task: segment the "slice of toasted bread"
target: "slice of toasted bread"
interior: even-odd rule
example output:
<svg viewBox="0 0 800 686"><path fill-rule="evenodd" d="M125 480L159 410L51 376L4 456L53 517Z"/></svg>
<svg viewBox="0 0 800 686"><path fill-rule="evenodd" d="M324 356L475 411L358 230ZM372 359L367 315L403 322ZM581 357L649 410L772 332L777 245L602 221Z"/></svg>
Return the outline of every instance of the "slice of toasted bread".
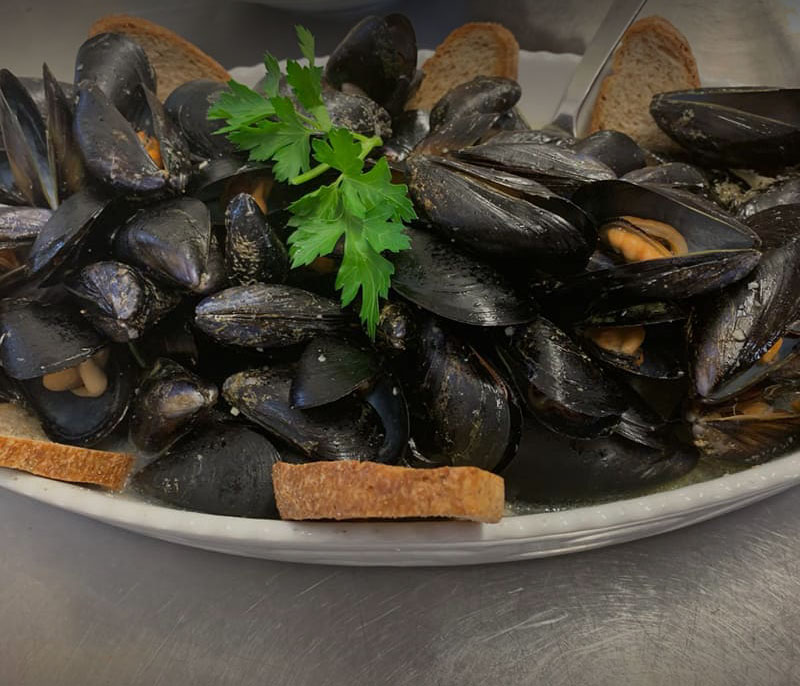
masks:
<svg viewBox="0 0 800 686"><path fill-rule="evenodd" d="M452 31L434 53L422 66L424 76L419 87L406 104L406 109L421 109L430 110L443 95L453 88L478 76L502 76L516 80L518 72L519 46L513 34L502 25L494 23L468 23Z"/></svg>
<svg viewBox="0 0 800 686"><path fill-rule="evenodd" d="M196 46L172 31L153 22L137 17L125 15L108 15L94 22L89 29L89 37L102 33L119 33L128 35L143 47L157 75L157 96L163 101L179 85L188 81L202 78L228 82L230 75L220 64Z"/></svg>
<svg viewBox="0 0 800 686"><path fill-rule="evenodd" d="M24 471L43 477L70 482L94 484L119 491L125 484L133 468L135 458L126 454L94 450L75 446L53 443L48 440L37 421L21 407L10 403L2 403L0 410L0 466Z"/></svg>
<svg viewBox="0 0 800 686"><path fill-rule="evenodd" d="M504 506L504 482L501 477L475 467L446 467L431 469L420 469L346 460L342 461L293 464L278 462L273 467L273 480L277 507L282 518L292 520L313 520L320 519L343 520L425 518L449 518L491 523L501 520Z"/></svg>
<svg viewBox="0 0 800 686"><path fill-rule="evenodd" d="M676 146L658 127L648 111L653 94L699 87L700 83L696 62L686 38L667 20L658 16L650 16L635 22L626 32L614 57L611 74L603 79L591 118L590 133L604 129L614 129L629 135L642 146L653 151L675 150Z"/></svg>

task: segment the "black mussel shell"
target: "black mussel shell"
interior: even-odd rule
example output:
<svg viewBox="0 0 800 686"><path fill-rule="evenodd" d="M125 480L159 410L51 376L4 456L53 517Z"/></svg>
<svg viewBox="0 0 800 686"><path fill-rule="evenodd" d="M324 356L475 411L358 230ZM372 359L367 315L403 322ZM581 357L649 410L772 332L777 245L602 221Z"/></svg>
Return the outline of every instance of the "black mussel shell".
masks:
<svg viewBox="0 0 800 686"><path fill-rule="evenodd" d="M12 205L26 205L28 202L24 195L16 185L13 172L8 155L7 151L3 149L0 152L0 202Z"/></svg>
<svg viewBox="0 0 800 686"><path fill-rule="evenodd" d="M245 192L233 197L227 207L225 215L226 236L225 259L227 276L232 283L244 285L260 282L265 283L279 283L286 280L289 269L289 257L285 246L270 226L253 197Z"/></svg>
<svg viewBox="0 0 800 686"><path fill-rule="evenodd" d="M336 401L360 389L366 389L379 373L379 363L374 354L367 350L348 343L344 340L327 336L321 336L311 340L300 357L291 388L290 401L293 406L303 409L322 406Z"/></svg>
<svg viewBox="0 0 800 686"><path fill-rule="evenodd" d="M628 395L629 406L621 416L619 422L615 428L614 433L630 441L657 449L675 448L677 443L674 426L651 408L646 403L637 393L633 392Z"/></svg>
<svg viewBox="0 0 800 686"><path fill-rule="evenodd" d="M289 398L293 374L289 368L273 367L239 372L228 378L223 385L223 395L228 403L246 417L311 460L338 460L345 459L368 461L377 459L383 441L381 422L372 408L360 399L346 398L334 404L319 408L303 410L292 407Z"/></svg>
<svg viewBox="0 0 800 686"><path fill-rule="evenodd" d="M688 416L695 444L704 456L747 465L762 463L793 445L800 436L800 413L797 409L800 398L800 386L796 380L788 383L768 384L759 386L720 405L712 406L696 406L689 411Z"/></svg>
<svg viewBox="0 0 800 686"><path fill-rule="evenodd" d="M76 139L81 150L86 167L94 179L115 192L132 197L163 194L167 192L169 176L151 159L130 123L95 84L84 84L79 90L74 123Z"/></svg>
<svg viewBox="0 0 800 686"><path fill-rule="evenodd" d="M340 333L353 327L353 321L349 312L343 311L337 302L298 288L276 284L254 284L247 286L237 286L226 289L206 298L197 305L195 312L195 324L202 331L221 343L240 346L265 348L287 346L306 341L319 334Z"/></svg>
<svg viewBox="0 0 800 686"><path fill-rule="evenodd" d="M182 308L175 316L167 317L148 329L142 338L136 342L135 347L139 357L143 360L145 366L150 366L159 358L169 358L189 368L196 368L200 359L200 354L197 342L189 319Z"/></svg>
<svg viewBox="0 0 800 686"><path fill-rule="evenodd" d="M562 198L555 198L547 191L538 195L534 189L524 190L524 198L505 189L520 191L523 185L502 174L496 180L483 178L471 173L468 168L454 167L446 161L415 154L407 159L408 182L410 193L417 207L427 218L437 232L477 253L487 256L525 260L537 267L556 272L569 273L582 269L594 249L595 233L590 221L581 211Z"/></svg>
<svg viewBox="0 0 800 686"><path fill-rule="evenodd" d="M44 208L9 206L0 205L0 249L12 249L32 244L52 215L52 211Z"/></svg>
<svg viewBox="0 0 800 686"><path fill-rule="evenodd" d="M447 92L436 104L430 112L430 132L417 147L417 152L424 154L438 154L470 146L483 136L499 118L516 104L521 96L521 89L518 83L510 79L497 76L478 76L470 81L459 85Z"/></svg>
<svg viewBox="0 0 800 686"><path fill-rule="evenodd" d="M138 210L116 235L113 246L115 257L143 269L155 279L167 285L197 292L203 290L202 278L208 264L211 239L211 227L208 209L201 201L191 198L181 198L164 202Z"/></svg>
<svg viewBox="0 0 800 686"><path fill-rule="evenodd" d="M515 106L500 116L490 130L481 138L479 142L483 142L500 133L515 132L532 132L531 127L522 114L517 106ZM558 140L553 137L553 141ZM566 132L562 135L566 136Z"/></svg>
<svg viewBox="0 0 800 686"><path fill-rule="evenodd" d="M372 16L366 17L353 27L334 50L325 66L324 79L340 91L346 84L356 86L368 96L392 113L401 112L407 99L409 89L416 70L417 56L416 36L411 22L402 14L391 14L384 17Z"/></svg>
<svg viewBox="0 0 800 686"><path fill-rule="evenodd" d="M272 483L272 467L281 457L267 438L243 426L232 424L217 423L203 427L200 431L175 445L169 453L148 465L134 477L134 488L147 495L180 508L217 515L263 518L278 518Z"/></svg>
<svg viewBox="0 0 800 686"><path fill-rule="evenodd" d="M669 162L661 164L636 169L625 174L621 179L632 183L643 184L655 184L688 191L694 193L706 193L709 188L709 181L704 171L695 165L679 162Z"/></svg>
<svg viewBox="0 0 800 686"><path fill-rule="evenodd" d="M104 346L105 342L84 318L66 302L47 306L37 302L18 303L0 313L0 363L8 375L15 379L32 379L76 365L87 359Z"/></svg>
<svg viewBox="0 0 800 686"><path fill-rule="evenodd" d="M78 192L65 199L41 229L34 242L29 255L27 268L30 276L44 277L50 274L66 263L78 250L101 215L109 205L109 200L87 189Z"/></svg>
<svg viewBox="0 0 800 686"><path fill-rule="evenodd" d="M110 103L125 116L135 102L137 86L142 85L152 91L156 91L156 75L141 45L123 34L103 33L90 38L82 44L77 53L74 82L79 85L86 81L93 83L103 92Z"/></svg>
<svg viewBox="0 0 800 686"><path fill-rule="evenodd" d="M112 261L102 261L87 265L67 283L67 289L77 300L82 312L98 330L115 342L126 342L137 339L168 312L176 307L180 301L180 295L155 283L135 268L120 262Z"/></svg>
<svg viewBox="0 0 800 686"><path fill-rule="evenodd" d="M209 252L208 259L195 292L199 295L206 295L218 292L227 285L228 278L225 255L216 234L212 233L209 245Z"/></svg>
<svg viewBox="0 0 800 686"><path fill-rule="evenodd" d="M650 111L655 121L665 133L704 162L712 166L768 170L773 170L800 163L800 89L725 87L670 92L656 95L651 102Z"/></svg>
<svg viewBox="0 0 800 686"><path fill-rule="evenodd" d="M46 390L40 378L32 378L21 382L26 403L34 410L48 436L55 442L88 446L97 444L117 427L126 414L133 391L133 379L126 348L114 347L105 368L108 379L108 389L100 397L79 397L68 391L58 392Z"/></svg>
<svg viewBox="0 0 800 686"><path fill-rule="evenodd" d="M409 228L408 232L411 239L411 249L397 254L394 258L395 272L392 283L394 290L409 301L437 315L456 322L478 326L506 326L528 322L536 315L536 304L521 294L492 266L456 249L451 243L419 229Z"/></svg>
<svg viewBox="0 0 800 686"><path fill-rule="evenodd" d="M458 156L473 163L497 168L536 180L555 193L567 197L583 186L596 181L615 179L616 175L608 166L592 158L578 153L568 148L548 144L526 143L517 143L515 137L517 133L509 136L495 136L485 143L460 150Z"/></svg>
<svg viewBox="0 0 800 686"><path fill-rule="evenodd" d="M644 167L646 162L646 154L633 139L620 131L610 130L600 130L577 142L572 146L572 150L582 155L586 155L608 166L618 177L630 172Z"/></svg>
<svg viewBox="0 0 800 686"><path fill-rule="evenodd" d="M196 167L190 186L190 194L206 203L210 211L212 223L216 225L224 223L227 204L234 194L251 191L260 183L272 184L271 165L264 163L246 162L237 157L224 157L203 161ZM283 240L287 236L280 235Z"/></svg>
<svg viewBox="0 0 800 686"><path fill-rule="evenodd" d="M376 457L376 461L390 464L401 462L405 456L408 448L410 436L410 420L408 406L402 388L396 380L387 375L381 375L364 397L364 402L371 406L380 419L383 427L384 439Z"/></svg>
<svg viewBox="0 0 800 686"><path fill-rule="evenodd" d="M207 116L209 109L218 99L222 93L229 90L228 86L222 82L205 79L197 79L180 85L168 96L164 104L166 111L178 125L189 146L191 153L201 158L216 158L229 157L237 152L237 147L224 136L214 133L223 126L224 122L217 120L209 120Z"/></svg>
<svg viewBox="0 0 800 686"><path fill-rule="evenodd" d="M45 83L42 78L34 77L18 77L20 82L25 88L36 105L39 110L43 120L46 120L48 116L48 107L47 102L48 96ZM73 107L76 96L76 87L71 83L57 81L57 85L66 97L67 102Z"/></svg>
<svg viewBox="0 0 800 686"><path fill-rule="evenodd" d="M55 208L58 204L58 192L55 170L51 167L45 123L36 105L20 81L8 70L2 69L0 73L0 129L15 185L30 205Z"/></svg>
<svg viewBox="0 0 800 686"><path fill-rule="evenodd" d="M159 358L142 379L132 404L129 424L131 441L138 449L148 453L160 453L186 434L207 415L218 399L218 390L215 385L204 380L170 359Z"/></svg>
<svg viewBox="0 0 800 686"><path fill-rule="evenodd" d="M529 411L544 425L555 432L575 438L585 439L610 434L629 404L620 386L582 349L565 333L551 322L541 317L512 334L509 340L498 345L498 351L511 374Z"/></svg>
<svg viewBox="0 0 800 686"><path fill-rule="evenodd" d="M554 128L537 129L533 130L529 129L504 131L500 131L492 133L491 137L486 139L498 144L515 145L548 145L565 148L569 148L578 143L577 139L560 129L553 127Z"/></svg>
<svg viewBox="0 0 800 686"><path fill-rule="evenodd" d="M603 437L590 440L564 440L542 430L528 435L519 453L526 455L527 459L517 459L504 474L508 488L507 498L512 501L519 499L545 506L553 505L563 507L565 503L583 504L619 498L623 494L635 495L682 477L693 469L697 463L697 455L693 449L679 446L653 447L618 436Z"/></svg>
<svg viewBox="0 0 800 686"><path fill-rule="evenodd" d="M417 449L428 462L438 465L478 467L489 470L499 470L515 456L519 444L522 421L522 415L513 390L493 366L470 345L444 329L444 325L433 318L428 318L421 326L414 363L406 377L411 423L411 434Z"/></svg>
<svg viewBox="0 0 800 686"><path fill-rule="evenodd" d="M62 87L45 64L43 68L43 84L46 101L46 128L51 170L57 180L59 198L63 199L83 188L86 182L86 172L80 149L76 140L73 128L73 117L74 101L67 96Z"/></svg>
<svg viewBox="0 0 800 686"><path fill-rule="evenodd" d="M387 158L390 164L394 165L403 162L411 152L429 132L430 128L428 111L418 109L416 110L407 110L393 119L392 126L392 135L380 150Z"/></svg>
<svg viewBox="0 0 800 686"><path fill-rule="evenodd" d="M746 279L719 294L710 295L696 308L690 323L690 337L693 356L692 369L696 392L703 397L709 396L723 383L739 372L754 364L785 333L800 314L800 205L776 206L750 218L750 225L764 237L764 252L760 262Z"/></svg>
<svg viewBox="0 0 800 686"><path fill-rule="evenodd" d="M759 212L778 206L800 203L800 177L791 177L777 181L741 204L738 209L737 216L745 221Z"/></svg>
<svg viewBox="0 0 800 686"><path fill-rule="evenodd" d="M377 136L387 140L392 134L390 114L382 107L369 98L358 94L346 93L330 88L323 88L322 97L333 126L348 129L356 133L367 136Z"/></svg>

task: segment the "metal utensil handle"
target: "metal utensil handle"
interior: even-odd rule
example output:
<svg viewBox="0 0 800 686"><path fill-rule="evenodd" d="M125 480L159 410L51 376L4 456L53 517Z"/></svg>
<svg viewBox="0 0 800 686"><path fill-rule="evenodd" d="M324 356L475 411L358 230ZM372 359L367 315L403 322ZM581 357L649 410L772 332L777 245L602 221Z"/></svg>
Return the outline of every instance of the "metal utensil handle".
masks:
<svg viewBox="0 0 800 686"><path fill-rule="evenodd" d="M552 125L564 130L572 135L576 135L577 119L583 105L593 86L626 30L632 23L647 0L615 0L589 44L570 81L553 120Z"/></svg>

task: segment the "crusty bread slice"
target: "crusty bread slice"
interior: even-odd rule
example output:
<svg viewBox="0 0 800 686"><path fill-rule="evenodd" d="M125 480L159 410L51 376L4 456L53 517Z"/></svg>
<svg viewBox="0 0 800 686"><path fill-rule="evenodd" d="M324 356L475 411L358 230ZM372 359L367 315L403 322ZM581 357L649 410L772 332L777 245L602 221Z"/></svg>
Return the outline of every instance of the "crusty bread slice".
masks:
<svg viewBox="0 0 800 686"><path fill-rule="evenodd" d="M53 443L48 440L36 419L19 406L9 403L2 403L0 410L0 466L24 471L40 476L68 482L95 484L113 490L120 490L125 484L134 466L134 458L126 454L94 450L75 446Z"/></svg>
<svg viewBox="0 0 800 686"><path fill-rule="evenodd" d="M157 74L157 96L163 101L179 85L188 81L202 78L228 82L230 75L220 64L196 46L172 31L153 22L137 17L125 15L108 15L94 22L89 29L89 37L102 33L119 33L128 35L142 46Z"/></svg>
<svg viewBox="0 0 800 686"><path fill-rule="evenodd" d="M519 46L513 34L502 25L495 23L467 23L451 32L435 52L422 66L424 76L419 87L406 104L406 109L421 109L430 110L443 95L453 88L478 76L501 76L517 80L518 72Z"/></svg>
<svg viewBox="0 0 800 686"><path fill-rule="evenodd" d="M273 481L277 506L282 518L290 520L313 520L320 519L343 520L425 518L450 518L492 523L501 520L504 506L504 482L501 477L475 467L446 467L431 469L420 469L346 460L341 461L294 464L279 462L273 466Z"/></svg>
<svg viewBox="0 0 800 686"><path fill-rule="evenodd" d="M671 150L677 147L658 127L649 112L652 95L659 93L700 87L700 82L696 62L686 38L667 20L658 16L650 16L635 22L626 32L614 57L611 74L603 79L591 118L590 133L605 129L614 129L629 135L642 146L653 151Z"/></svg>

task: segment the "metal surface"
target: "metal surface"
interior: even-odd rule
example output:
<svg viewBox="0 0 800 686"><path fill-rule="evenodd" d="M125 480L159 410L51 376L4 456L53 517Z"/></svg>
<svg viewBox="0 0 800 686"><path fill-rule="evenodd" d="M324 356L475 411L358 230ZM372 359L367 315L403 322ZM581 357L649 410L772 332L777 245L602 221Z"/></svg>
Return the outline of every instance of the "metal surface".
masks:
<svg viewBox="0 0 800 686"><path fill-rule="evenodd" d="M645 0L615 0L586 49L565 91L551 125L573 135L577 135L577 124L579 114L603 69L626 30L630 26L645 4Z"/></svg>
<svg viewBox="0 0 800 686"><path fill-rule="evenodd" d="M800 503L796 489L736 513L682 531L599 551L526 563L457 569L340 569L272 563L202 552L140 537L44 506L7 492L0 493L0 682L4 686L263 686L486 685L610 686L633 685L771 686L800 684L797 636L800 631ZM278 54L294 54L288 29L299 17L255 6L186 0L75 0L57 3L3 0L0 27L0 63L22 74L36 72L45 58L61 77L69 78L75 49L91 20L106 11L134 11L181 31L227 64L255 63L266 46ZM664 13L690 38L706 79L799 85L798 7L765 0L694 3L657 0L644 10ZM524 48L581 51L610 4L577 0L455 3L448 0L400 3L417 25L423 46L433 45L465 18L498 19L513 27ZM301 17L320 38L321 50L329 50L354 17Z"/></svg>

